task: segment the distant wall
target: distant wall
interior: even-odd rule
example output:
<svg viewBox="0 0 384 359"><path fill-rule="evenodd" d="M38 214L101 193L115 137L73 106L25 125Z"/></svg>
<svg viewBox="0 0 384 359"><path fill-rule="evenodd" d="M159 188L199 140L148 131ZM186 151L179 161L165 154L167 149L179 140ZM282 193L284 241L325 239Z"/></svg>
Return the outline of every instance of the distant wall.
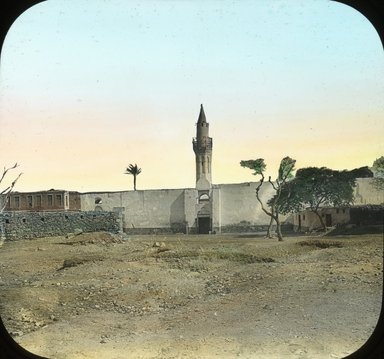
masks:
<svg viewBox="0 0 384 359"><path fill-rule="evenodd" d="M123 232L135 234L156 233L183 233L190 232L190 229L194 227L195 215L195 207L197 192L195 189L163 189L159 190L144 190L117 192L101 192L85 193L81 194L81 211L113 211L119 213L123 219Z"/></svg>
<svg viewBox="0 0 384 359"><path fill-rule="evenodd" d="M215 185L213 190L214 204L214 219L213 224L215 231L228 232L242 232L264 230L268 226L270 219L262 210L260 205L256 198L256 188L260 182L246 182L248 183L226 184ZM260 197L263 203L266 203L274 194L272 187L269 183L264 183L259 192Z"/></svg>
<svg viewBox="0 0 384 359"><path fill-rule="evenodd" d="M384 190L378 190L373 184L375 179L371 178L358 178L356 182L356 186L354 190L354 195L355 199L354 201L354 205L358 205L375 204L377 205L384 204Z"/></svg>
<svg viewBox="0 0 384 359"><path fill-rule="evenodd" d="M347 224L350 222L350 207L332 208L334 207L327 207L319 209L319 212L326 226L331 227L331 226ZM294 229L297 231L310 231L316 229L318 229L322 227L319 217L313 212L307 209L293 215L294 221Z"/></svg>
<svg viewBox="0 0 384 359"><path fill-rule="evenodd" d="M0 235L3 240L8 240L29 239L50 236L61 236L79 230L86 232L107 231L116 233L120 230L120 226L118 214L110 212L5 212L0 215Z"/></svg>
<svg viewBox="0 0 384 359"><path fill-rule="evenodd" d="M384 218L384 205L367 205L363 206L352 207L350 210L350 223L360 226L369 225L379 225L383 226Z"/></svg>
<svg viewBox="0 0 384 359"><path fill-rule="evenodd" d="M383 225L384 211L384 205L356 205L358 206L342 207L328 207L322 208L318 211L327 227L348 225L349 224L357 226L378 225ZM321 223L319 217L313 212L307 209L293 215L294 223L294 229L297 231L310 231L316 229L321 228Z"/></svg>
<svg viewBox="0 0 384 359"><path fill-rule="evenodd" d="M111 211L117 213L122 219L123 230L127 233L137 234L156 233L195 233L197 228L197 218L203 211L203 206L211 208L212 230L218 233L223 232L241 232L265 230L270 222L270 218L262 210L255 193L259 182L246 182L248 183L224 184L213 185L210 195L213 202L206 204L198 203L198 191L194 189L166 189L111 192L94 192L81 194L81 211ZM355 204L364 204L368 203L377 204L383 203L383 193L374 189L371 178L357 179L357 186L355 190ZM273 196L274 191L270 183L265 182L259 192L261 199L264 204ZM280 219L282 223L289 217L281 215ZM316 223L301 223L309 226L316 225Z"/></svg>
<svg viewBox="0 0 384 359"><path fill-rule="evenodd" d="M76 211L80 210L80 193L73 191L56 190L52 189L52 190L36 192L12 192L9 197L9 200L7 204L6 211L30 211L34 212L39 211L46 211L71 210ZM2 201L4 200L4 195Z"/></svg>
<svg viewBox="0 0 384 359"><path fill-rule="evenodd" d="M81 211L114 211L121 214L123 221L123 228L126 233L138 234L153 233L195 233L197 228L196 219L201 210L201 206L198 202L198 191L194 189L162 189L158 190L147 190L112 192L94 192L81 194ZM253 231L258 228L262 231L269 223L269 217L262 211L254 193L259 182L251 182L249 183L214 185L211 191L212 203L212 230L218 233L222 232L231 232L237 229L244 231ZM273 189L269 183L265 183L259 192L264 203L273 195Z"/></svg>

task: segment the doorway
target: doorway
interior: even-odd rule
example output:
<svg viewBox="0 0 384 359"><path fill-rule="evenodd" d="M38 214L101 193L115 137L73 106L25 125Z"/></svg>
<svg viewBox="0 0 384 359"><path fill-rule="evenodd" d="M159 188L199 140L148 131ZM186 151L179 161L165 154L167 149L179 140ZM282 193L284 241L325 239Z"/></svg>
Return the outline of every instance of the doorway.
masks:
<svg viewBox="0 0 384 359"><path fill-rule="evenodd" d="M211 221L210 217L198 217L198 234L209 234L210 230L210 225Z"/></svg>
<svg viewBox="0 0 384 359"><path fill-rule="evenodd" d="M331 214L326 214L325 217L326 227L331 227L332 225L332 218Z"/></svg>

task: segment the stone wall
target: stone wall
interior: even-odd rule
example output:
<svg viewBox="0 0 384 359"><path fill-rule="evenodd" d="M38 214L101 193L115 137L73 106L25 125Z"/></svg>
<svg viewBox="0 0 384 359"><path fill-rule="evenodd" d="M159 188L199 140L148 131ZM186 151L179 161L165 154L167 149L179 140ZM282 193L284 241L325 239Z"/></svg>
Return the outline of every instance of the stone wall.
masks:
<svg viewBox="0 0 384 359"><path fill-rule="evenodd" d="M120 219L118 214L113 212L62 212L5 212L0 215L0 235L2 240L8 240L29 239L50 236L60 236L80 230L84 232L89 232L106 231L116 233L120 230Z"/></svg>

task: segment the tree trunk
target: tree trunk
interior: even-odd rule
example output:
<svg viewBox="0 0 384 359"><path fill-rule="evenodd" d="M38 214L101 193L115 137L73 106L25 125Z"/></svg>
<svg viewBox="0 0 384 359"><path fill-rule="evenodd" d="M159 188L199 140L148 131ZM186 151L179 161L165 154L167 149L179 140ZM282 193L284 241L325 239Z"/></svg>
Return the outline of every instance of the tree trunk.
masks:
<svg viewBox="0 0 384 359"><path fill-rule="evenodd" d="M278 236L278 241L283 241L283 239L281 231L281 225L278 215L275 216L276 225L277 229L276 227L277 238Z"/></svg>
<svg viewBox="0 0 384 359"><path fill-rule="evenodd" d="M134 191L136 191L136 175L133 175L134 187Z"/></svg>
<svg viewBox="0 0 384 359"><path fill-rule="evenodd" d="M267 233L267 238L272 238L271 231L271 227L274 219L277 227L276 232L278 237L278 241L283 241L283 239L281 231L281 227L280 222L278 217L278 213L279 212L275 213L275 207L271 207L271 212L267 211L265 208L263 203L259 197L259 190L261 186L263 183L264 178L263 176L261 181L260 179L260 183L256 189L256 197L261 206L261 208L265 214L269 216L271 218ZM274 187L273 183L271 181L272 186Z"/></svg>
<svg viewBox="0 0 384 359"><path fill-rule="evenodd" d="M323 220L321 215L319 214L317 210L313 210L313 212L317 215L319 219L323 230L326 231L326 226Z"/></svg>
<svg viewBox="0 0 384 359"><path fill-rule="evenodd" d="M271 234L273 220L274 220L272 216L270 217L270 221L267 231L266 238L270 238L269 239L273 238L272 233Z"/></svg>

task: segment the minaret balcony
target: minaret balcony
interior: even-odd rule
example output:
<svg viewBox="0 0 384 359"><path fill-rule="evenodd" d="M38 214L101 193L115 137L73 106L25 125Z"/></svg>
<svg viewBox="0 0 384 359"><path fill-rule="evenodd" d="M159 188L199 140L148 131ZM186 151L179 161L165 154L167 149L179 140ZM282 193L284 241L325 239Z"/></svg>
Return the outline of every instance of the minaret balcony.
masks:
<svg viewBox="0 0 384 359"><path fill-rule="evenodd" d="M194 151L199 150L197 151L207 150L211 150L213 146L213 142L211 137L210 139L209 137L201 139L193 138L192 144L193 142L193 147Z"/></svg>

